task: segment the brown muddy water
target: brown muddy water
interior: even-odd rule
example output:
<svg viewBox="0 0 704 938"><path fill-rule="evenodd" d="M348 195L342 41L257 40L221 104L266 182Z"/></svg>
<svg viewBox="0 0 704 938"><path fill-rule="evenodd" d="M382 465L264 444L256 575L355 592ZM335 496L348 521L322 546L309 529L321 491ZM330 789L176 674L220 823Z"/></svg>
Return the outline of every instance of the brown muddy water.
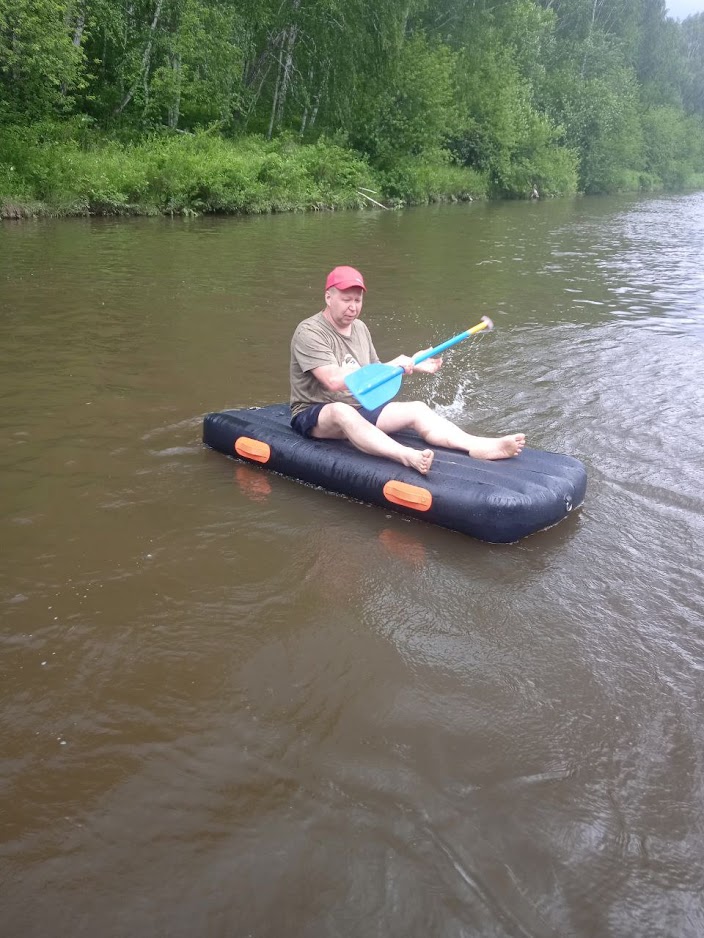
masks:
<svg viewBox="0 0 704 938"><path fill-rule="evenodd" d="M704 193L667 198L618 198L265 218L4 223L0 228L0 398L3 428L1 511L0 931L3 936L295 938L565 938L701 938L704 919ZM206 411L286 400L289 336L298 321L321 307L325 272L339 262L360 266L370 287L364 311L383 359L435 344L490 315L497 331L451 351L437 377L407 379L404 389L481 434L525 430L531 446L579 456L590 473L585 508L557 527L510 546L494 546L303 486L205 450L199 438Z"/></svg>

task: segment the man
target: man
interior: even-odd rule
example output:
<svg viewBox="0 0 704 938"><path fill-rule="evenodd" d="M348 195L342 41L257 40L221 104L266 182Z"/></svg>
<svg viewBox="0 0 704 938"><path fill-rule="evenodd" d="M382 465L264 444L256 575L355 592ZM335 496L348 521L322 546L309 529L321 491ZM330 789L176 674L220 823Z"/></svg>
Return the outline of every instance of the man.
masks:
<svg viewBox="0 0 704 938"><path fill-rule="evenodd" d="M345 379L350 372L379 360L368 329L360 319L366 289L362 275L352 267L339 266L328 275L325 287L325 308L299 324L292 337L290 370L292 427L303 436L318 439L346 439L363 452L389 458L425 474L430 470L434 455L430 448L419 450L398 443L388 435L411 428L429 445L461 450L479 459L501 459L518 455L524 447L526 437L522 434L490 438L472 436L434 412L424 402L389 402L373 411L362 408L346 388ZM433 357L415 365L411 357L400 355L387 364L402 366L405 373L436 373L442 365L442 357Z"/></svg>

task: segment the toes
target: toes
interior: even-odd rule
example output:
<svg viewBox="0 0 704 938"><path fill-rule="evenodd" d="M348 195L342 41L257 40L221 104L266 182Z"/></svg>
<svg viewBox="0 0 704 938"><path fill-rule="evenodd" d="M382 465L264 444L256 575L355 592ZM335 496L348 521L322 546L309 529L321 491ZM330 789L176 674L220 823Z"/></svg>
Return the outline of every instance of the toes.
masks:
<svg viewBox="0 0 704 938"><path fill-rule="evenodd" d="M427 474L431 467L433 460L434 456L434 452L430 450L425 450L421 452L421 470L423 474Z"/></svg>

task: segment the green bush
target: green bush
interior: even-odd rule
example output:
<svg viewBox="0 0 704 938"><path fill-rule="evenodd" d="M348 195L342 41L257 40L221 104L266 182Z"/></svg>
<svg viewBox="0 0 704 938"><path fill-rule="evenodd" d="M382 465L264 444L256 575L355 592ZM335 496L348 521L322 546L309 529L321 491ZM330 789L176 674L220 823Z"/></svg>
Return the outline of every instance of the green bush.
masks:
<svg viewBox="0 0 704 938"><path fill-rule="evenodd" d="M552 146L536 150L528 155L516 157L505 172L502 180L501 193L504 197L515 198L527 198L535 185L541 196L561 196L575 194L578 189L578 161L575 153L565 148Z"/></svg>
<svg viewBox="0 0 704 938"><path fill-rule="evenodd" d="M373 178L365 161L352 151L325 140L305 145L284 137L272 142L253 136L235 144L204 132L192 135L157 134L135 143L108 141L97 135L81 141L48 128L41 132L35 131L4 134L0 150L0 196L40 200L50 212L78 214L173 213L253 213L358 207L361 201L357 188Z"/></svg>
<svg viewBox="0 0 704 938"><path fill-rule="evenodd" d="M30 187L26 181L17 171L13 163L7 162L0 162L0 197L13 201L30 199L32 195Z"/></svg>
<svg viewBox="0 0 704 938"><path fill-rule="evenodd" d="M359 203L358 189L370 181L370 170L365 160L354 152L327 140L320 140L316 143L301 149L301 158L307 174L315 187L316 204L311 207L328 206L334 208L355 208Z"/></svg>
<svg viewBox="0 0 704 938"><path fill-rule="evenodd" d="M461 167L439 156L434 160L423 158L407 158L397 160L391 168L379 173L382 191L387 199L398 203L413 204L422 204L447 200L466 200L477 197L485 197L488 189L487 178L477 171L466 167Z"/></svg>

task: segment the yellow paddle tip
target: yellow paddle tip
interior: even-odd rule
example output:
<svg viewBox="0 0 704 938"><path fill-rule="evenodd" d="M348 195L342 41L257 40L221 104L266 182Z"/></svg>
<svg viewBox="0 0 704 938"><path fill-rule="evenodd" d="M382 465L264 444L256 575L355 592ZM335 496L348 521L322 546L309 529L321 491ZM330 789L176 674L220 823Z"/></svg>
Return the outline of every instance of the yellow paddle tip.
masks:
<svg viewBox="0 0 704 938"><path fill-rule="evenodd" d="M474 326L468 330L468 334L475 334L481 331L492 331L494 327L493 321L487 316L483 316L478 324Z"/></svg>

